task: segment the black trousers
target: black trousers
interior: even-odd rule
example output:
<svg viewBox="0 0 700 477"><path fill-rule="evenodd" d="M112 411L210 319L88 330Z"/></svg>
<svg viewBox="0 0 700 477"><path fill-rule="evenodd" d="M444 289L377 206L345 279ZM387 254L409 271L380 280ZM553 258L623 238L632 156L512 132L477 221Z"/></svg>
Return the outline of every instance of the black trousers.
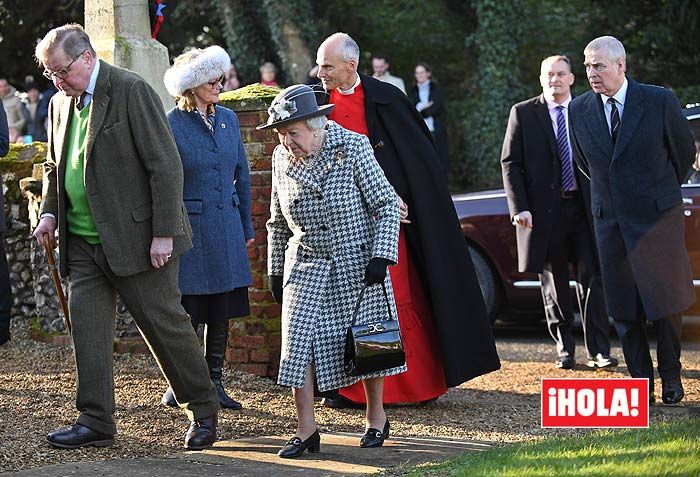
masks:
<svg viewBox="0 0 700 477"><path fill-rule="evenodd" d="M574 322L574 307L569 284L569 263L573 264L579 285L576 290L581 306L585 345L589 359L599 353L606 355L610 353L608 316L606 311L601 280L596 261L594 239L586 218L585 210L581 196L577 194L571 199L561 199L560 212L553 222L552 230L549 239L547 255L543 271L539 274L548 330L556 344L558 357L574 357L575 343L572 330Z"/></svg>
<svg viewBox="0 0 700 477"><path fill-rule="evenodd" d="M5 250L5 237L4 232L0 232L0 330L5 329L9 329L10 323L13 298L9 272L9 268Z"/></svg>
<svg viewBox="0 0 700 477"><path fill-rule="evenodd" d="M654 388L654 382L653 363L651 358L645 320L641 300L637 291L635 289L636 299L636 319L630 320L615 320L615 327L622 346L626 363L631 376L635 378L648 378L651 392ZM680 357L681 353L681 332L682 318L681 313L664 318L652 321L655 330L657 341L657 350L658 372L663 381L680 377L681 369Z"/></svg>

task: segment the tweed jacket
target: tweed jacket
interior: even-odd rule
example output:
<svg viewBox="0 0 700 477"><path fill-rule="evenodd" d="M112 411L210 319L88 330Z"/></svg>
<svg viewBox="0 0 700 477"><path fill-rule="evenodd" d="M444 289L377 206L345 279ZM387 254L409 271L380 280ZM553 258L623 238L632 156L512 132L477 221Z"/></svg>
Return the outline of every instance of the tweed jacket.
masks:
<svg viewBox="0 0 700 477"><path fill-rule="evenodd" d="M254 237L251 213L251 199L248 163L240 134L238 118L234 112L226 108L216 106L212 134L196 111L188 112L175 108L166 113L181 157L184 173L184 201L192 228L193 248L181 256L179 272L179 286L182 293L197 295L220 293L250 285L252 280L246 244L246 240Z"/></svg>
<svg viewBox="0 0 700 477"><path fill-rule="evenodd" d="M616 143L612 141L600 96L591 92L575 98L569 106L571 143L575 161L591 178L591 207L600 259L606 303L610 315L616 320L638 320L635 289L639 294L646 317L650 320L660 319L683 311L695 301L690 264L685 245L685 228L680 184L694 159L695 147L689 125L673 93L663 88L638 83L628 77L628 88Z"/></svg>
<svg viewBox="0 0 700 477"><path fill-rule="evenodd" d="M182 198L183 190L183 171L174 139L158 95L142 78L134 73L110 65L100 60L100 68L90 108L84 163L84 179L87 198L104 252L112 271L119 276L127 276L151 270L150 249L153 237L173 237L173 256L178 256L191 247L191 233ZM41 214L50 213L57 217L59 236L60 270L63 276L67 276L66 251L67 240L65 177L67 140L76 100L60 92L53 96L49 108L49 125L47 155L44 167L43 199Z"/></svg>
<svg viewBox="0 0 700 477"><path fill-rule="evenodd" d="M383 257L394 263L398 260L399 211L396 194L374 158L368 138L346 130L330 120L324 147L315 155L302 160L294 159L280 145L274 150L271 203L271 216L268 222L268 259L269 275L283 275L282 346L278 383L288 386L303 387L306 367L315 362L317 383L320 391L343 387L370 376L355 378L345 375L342 368L346 329L351 324L354 305L362 288L365 267L372 257ZM356 323L363 323L387 319L387 305L380 286L368 288ZM390 279L387 273L386 284L393 319L396 314ZM405 371L405 366L378 373L372 376L386 376Z"/></svg>

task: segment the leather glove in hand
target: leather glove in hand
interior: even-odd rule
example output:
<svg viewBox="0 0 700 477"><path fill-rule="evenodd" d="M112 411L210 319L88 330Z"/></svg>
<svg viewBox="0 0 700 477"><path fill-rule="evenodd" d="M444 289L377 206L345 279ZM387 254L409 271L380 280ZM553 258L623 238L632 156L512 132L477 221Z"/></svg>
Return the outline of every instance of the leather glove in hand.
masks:
<svg viewBox="0 0 700 477"><path fill-rule="evenodd" d="M283 293L283 277L278 275L268 275L269 288L273 297L278 304L282 305Z"/></svg>
<svg viewBox="0 0 700 477"><path fill-rule="evenodd" d="M388 266L391 262L385 258L373 257L369 262L365 270L364 283L370 285L379 284L383 282L386 276Z"/></svg>

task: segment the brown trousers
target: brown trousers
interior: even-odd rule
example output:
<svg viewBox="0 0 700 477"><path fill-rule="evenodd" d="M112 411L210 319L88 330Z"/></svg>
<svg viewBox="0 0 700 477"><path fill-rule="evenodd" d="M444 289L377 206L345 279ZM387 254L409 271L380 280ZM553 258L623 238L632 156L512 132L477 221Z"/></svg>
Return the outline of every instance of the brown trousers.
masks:
<svg viewBox="0 0 700 477"><path fill-rule="evenodd" d="M113 368L114 323L117 292L124 301L180 404L191 420L210 416L218 413L219 405L215 389L209 378L207 366L188 315L180 304L181 295L178 288L178 261L175 257L164 267L126 277L116 276L112 271L100 245L92 245L79 237L69 234L67 260L70 282L69 308L72 322L77 378L76 406L80 414L76 422L102 433L116 434L116 427L113 416L115 410Z"/></svg>

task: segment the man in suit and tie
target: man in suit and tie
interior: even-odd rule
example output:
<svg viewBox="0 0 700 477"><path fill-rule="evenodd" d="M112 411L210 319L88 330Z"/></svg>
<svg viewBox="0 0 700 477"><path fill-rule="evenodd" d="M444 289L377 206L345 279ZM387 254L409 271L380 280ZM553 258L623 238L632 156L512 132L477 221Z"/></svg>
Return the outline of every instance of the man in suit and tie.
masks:
<svg viewBox="0 0 700 477"><path fill-rule="evenodd" d="M178 285L178 256L191 247L191 231L183 203L183 172L175 143L158 95L140 76L98 60L89 38L80 25L72 24L50 30L37 46L35 56L59 91L50 101L47 156L45 164L41 220L33 234L42 246L45 233L55 247L55 232L58 227L61 275L70 277L70 313L78 381L76 403L79 415L75 424L47 434L50 445L61 448L112 445L116 431L112 355L116 292L122 297L191 423L184 442L187 449L201 449L214 443L219 402L189 317L181 306Z"/></svg>
<svg viewBox="0 0 700 477"><path fill-rule="evenodd" d="M617 360L611 357L608 335L608 319L605 309L588 206L589 182L573 165L567 127L567 110L572 98L570 89L574 81L569 58L560 54L542 60L540 78L543 94L512 106L503 145L501 161L503 180L513 224L516 228L519 270L539 274L548 330L555 342L558 356L555 365L563 369L573 369L575 362L575 340L573 336L574 309L569 288L569 262L574 265L579 285L576 290L580 295L585 347L588 355L587 365L591 368L604 368L616 366Z"/></svg>
<svg viewBox="0 0 700 477"><path fill-rule="evenodd" d="M613 318L631 377L649 378L650 402L654 401L654 376L644 318L653 322L657 340L658 371L662 381L662 401L667 404L679 403L684 395L681 379L681 313L695 301L691 270L684 240L684 218L680 184L694 159L695 147L689 125L675 96L667 89L638 83L626 76L626 56L623 44L612 36L602 36L591 41L584 50L586 72L592 91L574 99L570 106L570 132L575 161L591 179L591 205L608 312Z"/></svg>

